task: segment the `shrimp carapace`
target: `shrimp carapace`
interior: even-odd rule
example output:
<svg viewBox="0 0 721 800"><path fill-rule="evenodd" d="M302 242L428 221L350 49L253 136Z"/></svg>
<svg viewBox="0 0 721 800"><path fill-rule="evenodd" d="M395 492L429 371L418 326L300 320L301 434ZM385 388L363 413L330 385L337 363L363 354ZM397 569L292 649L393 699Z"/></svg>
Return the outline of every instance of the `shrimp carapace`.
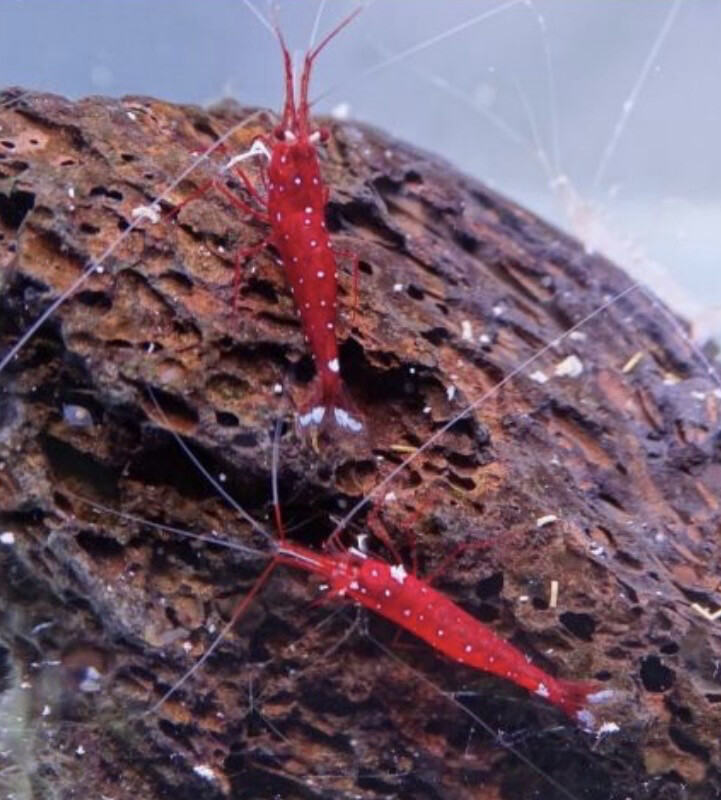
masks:
<svg viewBox="0 0 721 800"><path fill-rule="evenodd" d="M310 346L317 373L311 395L298 416L299 427L305 430L330 425L354 434L365 430L362 419L349 400L341 378L337 333L338 304L337 295L337 263L325 222L325 215L329 192L321 176L315 145L326 136L322 131L310 129L308 90L314 60L325 46L360 12L358 8L326 36L316 48L306 53L297 101L294 92L294 73L290 53L277 26L276 31L283 55L285 74L285 100L281 124L276 128L274 139L265 141L269 150L267 210L272 233L268 240L279 252L300 317L304 334Z"/></svg>

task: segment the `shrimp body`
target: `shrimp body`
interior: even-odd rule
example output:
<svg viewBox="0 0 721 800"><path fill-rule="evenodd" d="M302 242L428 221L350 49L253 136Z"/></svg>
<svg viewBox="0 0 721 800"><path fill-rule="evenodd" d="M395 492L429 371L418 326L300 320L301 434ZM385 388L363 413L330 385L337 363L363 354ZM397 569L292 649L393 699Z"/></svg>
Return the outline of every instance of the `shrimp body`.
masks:
<svg viewBox="0 0 721 800"><path fill-rule="evenodd" d="M587 727L593 726L593 717L586 706L607 699L608 693L601 691L596 683L559 680L531 663L526 656L425 581L407 573L403 565L392 565L355 550L331 556L309 553L302 554L302 549L293 545L288 548L307 561L311 558L317 562L317 569L293 563L321 575L328 581L332 596L351 600L382 616L428 643L431 647L459 663L497 675L541 696Z"/></svg>
<svg viewBox="0 0 721 800"><path fill-rule="evenodd" d="M324 136L323 132L310 129L308 90L314 59L327 43L356 16L356 11L335 28L316 48L306 54L300 84L299 97L296 105L292 59L279 30L277 32L284 59L286 95L282 120L275 132L275 140L264 140L269 155L268 176L267 214L271 229L269 241L278 251L300 315L303 330L311 349L317 372L316 384L309 402L297 419L301 428L328 422L351 433L361 432L365 426L347 398L341 379L336 329L337 319L337 264L325 223L325 212L329 193L321 175L315 146Z"/></svg>
<svg viewBox="0 0 721 800"><path fill-rule="evenodd" d="M268 171L268 210L272 233L271 241L280 254L288 281L300 315L302 326L312 352L318 376L318 386L308 409L298 417L301 427L322 423L326 414L332 415L334 424L353 433L360 431L363 426L357 415L350 410L341 379L336 329L337 319L337 267L325 221L325 208L329 191L322 181L315 149L309 140L297 139L280 142L273 149Z"/></svg>

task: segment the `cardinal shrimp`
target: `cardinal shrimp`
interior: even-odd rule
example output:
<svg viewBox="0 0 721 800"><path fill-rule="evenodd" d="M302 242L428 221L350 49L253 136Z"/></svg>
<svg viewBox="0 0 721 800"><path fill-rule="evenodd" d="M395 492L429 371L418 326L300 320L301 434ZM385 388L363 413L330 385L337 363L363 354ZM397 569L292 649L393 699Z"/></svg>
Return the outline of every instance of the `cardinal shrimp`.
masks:
<svg viewBox="0 0 721 800"><path fill-rule="evenodd" d="M695 540L714 522L708 499L716 396L687 345L659 321L654 307L608 264L466 178L460 191L446 168L360 127L337 125L330 136L370 177L391 166L393 181L374 183L380 202L368 210L377 239L369 249L360 328L345 350L352 385L366 389L379 433L373 460L318 463L292 441L284 441L277 483L290 541L317 554L334 529L369 558L385 554L381 539L355 543L369 528L347 510L374 498L410 573L415 554L436 588L560 678L601 680L626 698L604 729L588 735L543 701L446 659L432 648L394 637L396 628L378 619L356 621L343 609L307 607L328 593L304 576L278 571L199 669L147 717L131 722L134 712L156 705L207 650L241 598L254 591L270 551L260 521L270 517L270 420L281 413L293 364L282 333L290 302L263 263L251 284L251 313L262 335L224 330L213 320L223 305L214 292L228 268L189 248L203 222L179 233L179 255L147 219L129 239L110 291L110 276L94 275L82 295L15 360L3 409L3 435L13 448L0 478L8 488L1 546L14 612L7 625L27 673L15 677L15 697L31 691L32 707L13 711L54 734L42 744L69 757L53 764L67 787L101 786L118 798L193 788L199 796L476 797L482 790L515 797L655 796L666 780L661 774L640 779L618 767L621 750L647 743L637 720L640 696L664 697L674 718L672 742L686 742L691 730L711 749L703 730L682 720L699 687L681 685L674 640L700 619L692 602L714 611L714 589L691 589L681 551L700 559ZM105 182L88 207L69 197L107 238L112 223L155 198L131 194L133 183ZM39 283L26 280L34 254L51 233L31 209L18 244L21 297L32 304ZM418 210L436 202L444 208L424 242L417 239ZM399 321L392 324L372 302L377 283L395 297ZM657 448L673 426L685 443L661 470ZM253 516L238 519L197 470L213 475L221 495L240 502ZM228 532L229 549L213 533L197 540L152 525ZM103 778L105 763L133 763L116 785ZM696 756L680 748L677 767L690 782ZM636 485L664 490L672 485L673 505L664 505L657 492L632 493ZM117 108L148 119L162 110L137 104ZM674 512L693 520L689 535L673 521ZM714 683L713 661L693 678ZM543 778L499 740L548 774ZM644 718L657 737L663 724ZM512 228L524 235L505 245Z"/></svg>

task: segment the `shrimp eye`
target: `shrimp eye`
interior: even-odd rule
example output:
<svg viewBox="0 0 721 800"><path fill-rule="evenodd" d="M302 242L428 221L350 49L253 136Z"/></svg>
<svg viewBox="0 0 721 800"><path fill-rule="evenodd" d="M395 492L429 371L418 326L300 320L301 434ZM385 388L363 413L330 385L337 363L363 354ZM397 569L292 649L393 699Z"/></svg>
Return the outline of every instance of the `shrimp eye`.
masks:
<svg viewBox="0 0 721 800"><path fill-rule="evenodd" d="M329 140L330 136L330 131L326 128L320 128L318 132L319 132L320 141L325 143Z"/></svg>
<svg viewBox="0 0 721 800"><path fill-rule="evenodd" d="M282 142L285 138L285 131L282 126L278 126L274 129L273 133L276 139Z"/></svg>

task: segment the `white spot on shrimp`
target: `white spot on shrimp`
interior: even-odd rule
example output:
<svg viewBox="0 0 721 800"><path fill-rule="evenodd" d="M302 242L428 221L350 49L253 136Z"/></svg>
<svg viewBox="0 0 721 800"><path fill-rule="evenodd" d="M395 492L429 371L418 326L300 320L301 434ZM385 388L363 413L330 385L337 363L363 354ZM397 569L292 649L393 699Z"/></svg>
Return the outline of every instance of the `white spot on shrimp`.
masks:
<svg viewBox="0 0 721 800"><path fill-rule="evenodd" d="M357 590L359 589L359 585L357 581L353 581L349 584L349 588L352 590Z"/></svg>
<svg viewBox="0 0 721 800"><path fill-rule="evenodd" d="M308 214L312 214L313 210L311 206L307 206L305 209L305 213Z"/></svg>
<svg viewBox="0 0 721 800"><path fill-rule="evenodd" d="M406 617L410 617L411 615L411 610L409 609L404 609L403 611L403 615Z"/></svg>
<svg viewBox="0 0 721 800"><path fill-rule="evenodd" d="M317 246L317 240L311 240L310 242L310 246L314 248L315 247Z"/></svg>
<svg viewBox="0 0 721 800"><path fill-rule="evenodd" d="M472 647L469 643L468 645L466 645L464 649L466 653L468 653L472 652Z"/></svg>
<svg viewBox="0 0 721 800"><path fill-rule="evenodd" d="M302 180L300 176L295 176L294 180L293 181L295 185L300 185L302 182Z"/></svg>
<svg viewBox="0 0 721 800"><path fill-rule="evenodd" d="M389 589L385 589L384 592L384 596L389 597L391 596L391 593Z"/></svg>
<svg viewBox="0 0 721 800"><path fill-rule="evenodd" d="M310 217L306 217L304 220L304 224L308 226L310 225L312 220L311 219Z"/></svg>
<svg viewBox="0 0 721 800"><path fill-rule="evenodd" d="M318 185L319 183L319 179L316 175L312 178L312 182L314 185Z"/></svg>
<svg viewBox="0 0 721 800"><path fill-rule="evenodd" d="M277 213L276 211L276 220L280 221L282 218L282 214L279 210Z"/></svg>
<svg viewBox="0 0 721 800"><path fill-rule="evenodd" d="M539 683L535 693L542 697L547 698L550 696L549 690L544 683Z"/></svg>
<svg viewBox="0 0 721 800"><path fill-rule="evenodd" d="M335 358L328 361L327 365L328 369L335 373L339 373L339 362L337 358Z"/></svg>
<svg viewBox="0 0 721 800"><path fill-rule="evenodd" d="M390 574L393 579L402 585L408 576L403 564L398 565L392 565L390 568Z"/></svg>
<svg viewBox="0 0 721 800"><path fill-rule="evenodd" d="M371 572L372 577L378 577L378 573L377 569L373 569Z"/></svg>
<svg viewBox="0 0 721 800"><path fill-rule="evenodd" d="M281 156L280 160L282 164L286 164L287 162L287 154L286 156L285 154Z"/></svg>
<svg viewBox="0 0 721 800"><path fill-rule="evenodd" d="M438 629L437 633L438 637L443 637L444 633L443 629Z"/></svg>
<svg viewBox="0 0 721 800"><path fill-rule="evenodd" d="M324 279L325 275L324 271L318 271L317 273L317 277L322 279L323 277Z"/></svg>
<svg viewBox="0 0 721 800"><path fill-rule="evenodd" d="M332 322L328 322L326 326L328 330L333 330L333 326L334 327Z"/></svg>

